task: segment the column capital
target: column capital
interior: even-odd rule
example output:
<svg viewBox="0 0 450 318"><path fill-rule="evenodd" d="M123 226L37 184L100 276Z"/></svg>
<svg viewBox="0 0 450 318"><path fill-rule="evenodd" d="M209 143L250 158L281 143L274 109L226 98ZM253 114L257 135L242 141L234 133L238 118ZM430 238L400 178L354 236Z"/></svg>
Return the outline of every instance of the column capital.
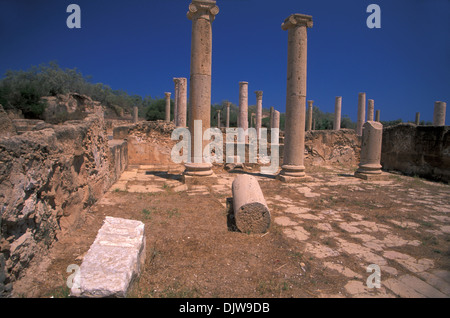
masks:
<svg viewBox="0 0 450 318"><path fill-rule="evenodd" d="M263 93L263 91L255 91L255 92L257 99L262 99Z"/></svg>
<svg viewBox="0 0 450 318"><path fill-rule="evenodd" d="M244 81L240 81L242 82L239 82L240 87L241 86L248 85L248 82Z"/></svg>
<svg viewBox="0 0 450 318"><path fill-rule="evenodd" d="M213 22L215 17L219 12L219 9L217 5L215 0L192 0L191 4L189 6L189 10L187 13L187 18L190 20L201 18L205 18L211 20L209 21Z"/></svg>
<svg viewBox="0 0 450 318"><path fill-rule="evenodd" d="M229 108L231 106L231 102L226 102L226 107Z"/></svg>
<svg viewBox="0 0 450 318"><path fill-rule="evenodd" d="M166 98L170 98L171 94L171 92L165 92L165 96Z"/></svg>
<svg viewBox="0 0 450 318"><path fill-rule="evenodd" d="M281 26L283 30L287 30L294 27L305 26L308 28L312 28L313 25L312 16L308 15L300 14L293 14L284 20L284 21Z"/></svg>
<svg viewBox="0 0 450 318"><path fill-rule="evenodd" d="M308 100L308 105L311 106L313 105L314 101L312 100Z"/></svg>

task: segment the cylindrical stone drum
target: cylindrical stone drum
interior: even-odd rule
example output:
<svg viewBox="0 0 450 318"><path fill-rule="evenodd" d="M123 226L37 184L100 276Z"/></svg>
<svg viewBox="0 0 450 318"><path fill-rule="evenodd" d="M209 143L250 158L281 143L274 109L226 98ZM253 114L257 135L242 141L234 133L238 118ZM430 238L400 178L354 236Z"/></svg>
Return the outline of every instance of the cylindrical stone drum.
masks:
<svg viewBox="0 0 450 318"><path fill-rule="evenodd" d="M236 225L239 231L246 233L264 233L269 229L271 219L270 212L256 177L244 174L236 177L232 184L233 206Z"/></svg>

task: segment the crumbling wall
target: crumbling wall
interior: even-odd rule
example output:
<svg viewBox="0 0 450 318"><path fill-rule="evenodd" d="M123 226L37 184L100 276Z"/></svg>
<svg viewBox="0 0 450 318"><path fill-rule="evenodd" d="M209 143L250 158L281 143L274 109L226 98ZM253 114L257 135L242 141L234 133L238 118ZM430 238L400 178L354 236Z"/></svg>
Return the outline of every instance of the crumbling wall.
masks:
<svg viewBox="0 0 450 318"><path fill-rule="evenodd" d="M171 150L177 141L173 141L170 139L172 131L176 128L173 123L167 123L163 121L145 121L137 124L133 124L117 126L113 130L113 140L127 140L128 148L128 165L173 164L171 157Z"/></svg>
<svg viewBox="0 0 450 318"><path fill-rule="evenodd" d="M415 175L434 180L448 182L450 181L450 126L417 126L413 124L401 124L384 128L382 146L381 163L384 170L396 170L408 175Z"/></svg>
<svg viewBox="0 0 450 318"><path fill-rule="evenodd" d="M314 165L327 164L357 165L359 163L360 149L360 140L353 129L342 129L340 130L317 130L307 131L305 135L305 163Z"/></svg>
<svg viewBox="0 0 450 318"><path fill-rule="evenodd" d="M22 271L34 257L50 247L57 237L74 228L83 221L84 212L101 197L118 178L127 165L126 142L109 143L103 119L93 114L82 121L72 121L35 131L29 131L22 134L0 139L0 295L7 295L15 279L19 278Z"/></svg>

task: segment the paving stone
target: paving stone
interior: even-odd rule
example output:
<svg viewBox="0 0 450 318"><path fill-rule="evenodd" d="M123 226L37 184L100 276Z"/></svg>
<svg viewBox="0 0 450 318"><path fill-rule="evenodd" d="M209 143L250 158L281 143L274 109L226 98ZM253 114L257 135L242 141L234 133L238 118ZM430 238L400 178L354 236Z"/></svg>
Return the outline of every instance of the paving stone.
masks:
<svg viewBox="0 0 450 318"><path fill-rule="evenodd" d="M450 271L442 270L438 269L431 272L431 273L436 276L440 278L450 284Z"/></svg>
<svg viewBox="0 0 450 318"><path fill-rule="evenodd" d="M310 211L312 209L305 207L293 206L289 206L283 211L287 213L299 214L303 214Z"/></svg>
<svg viewBox="0 0 450 318"><path fill-rule="evenodd" d="M284 226L291 226L298 225L298 222L296 222L292 221L289 217L283 216L277 216L279 217L275 217L274 220L275 223Z"/></svg>
<svg viewBox="0 0 450 318"><path fill-rule="evenodd" d="M395 278L390 278L390 279L382 281L382 285L384 286L390 290L397 295L403 298L424 298L426 297L422 294L413 289L409 286L403 283L397 279Z"/></svg>
<svg viewBox="0 0 450 318"><path fill-rule="evenodd" d="M307 240L309 237L309 232L306 231L303 227L299 226L296 226L292 228L287 228L283 229L283 233L285 233L288 237L301 241Z"/></svg>
<svg viewBox="0 0 450 318"><path fill-rule="evenodd" d="M419 276L426 281L425 282L437 289L446 295L450 297L450 283L444 280L440 277L428 272L421 272L423 273L418 273L418 277Z"/></svg>
<svg viewBox="0 0 450 318"><path fill-rule="evenodd" d="M345 276L349 278L361 278L363 277L359 274L346 267L343 266L343 265L330 262L325 262L324 265L325 266L330 269L333 270L334 270Z"/></svg>
<svg viewBox="0 0 450 318"><path fill-rule="evenodd" d="M383 287L379 288L370 288L366 286L363 282L354 280L350 280L345 286L345 289L352 297L357 298L386 298L391 297L386 291Z"/></svg>
<svg viewBox="0 0 450 318"><path fill-rule="evenodd" d="M417 260L413 257L409 255L401 253L394 251L385 251L383 255L384 257L395 261L400 264L413 273L417 273L425 271L434 266L434 261L425 258Z"/></svg>
<svg viewBox="0 0 450 318"><path fill-rule="evenodd" d="M321 244L317 242L306 243L305 251L310 253L317 257L318 258L322 258L338 256L341 254L336 250L334 250L327 246Z"/></svg>
<svg viewBox="0 0 450 318"><path fill-rule="evenodd" d="M77 271L74 280L74 284L71 289L71 295L77 297L126 297L129 288L133 281L139 274L144 263L145 253L145 241L144 224L140 221L109 217L106 217L103 224L98 233L95 240L86 254L83 260L79 271Z"/></svg>

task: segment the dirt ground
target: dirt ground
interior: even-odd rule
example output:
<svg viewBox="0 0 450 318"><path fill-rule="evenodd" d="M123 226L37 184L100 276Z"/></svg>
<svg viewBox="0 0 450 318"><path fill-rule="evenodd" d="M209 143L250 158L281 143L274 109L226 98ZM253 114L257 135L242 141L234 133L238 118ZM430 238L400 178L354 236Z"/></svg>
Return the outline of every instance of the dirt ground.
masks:
<svg viewBox="0 0 450 318"><path fill-rule="evenodd" d="M389 173L384 181L367 181L352 177L356 167L333 166L307 167L307 172L314 180L303 183L283 183L272 176L260 176L255 169L245 171L257 177L271 213L271 226L266 234L241 233L234 229L226 201L232 196L231 184L238 171L228 172L215 166L217 179L214 185L195 185L187 187L180 182L180 167L135 166L128 169L104 197L91 208L77 228L58 240L49 252L33 263L22 279L14 284L13 297L67 297L69 293L66 282L70 274L66 270L70 264L81 264L83 255L87 252L106 216L134 219L146 223L146 261L142 272L127 297L139 298L204 297L259 298L276 297L314 298L323 297L450 297L450 185ZM371 264L377 265L381 272L381 288L369 288L367 281L372 272L366 269Z"/></svg>

